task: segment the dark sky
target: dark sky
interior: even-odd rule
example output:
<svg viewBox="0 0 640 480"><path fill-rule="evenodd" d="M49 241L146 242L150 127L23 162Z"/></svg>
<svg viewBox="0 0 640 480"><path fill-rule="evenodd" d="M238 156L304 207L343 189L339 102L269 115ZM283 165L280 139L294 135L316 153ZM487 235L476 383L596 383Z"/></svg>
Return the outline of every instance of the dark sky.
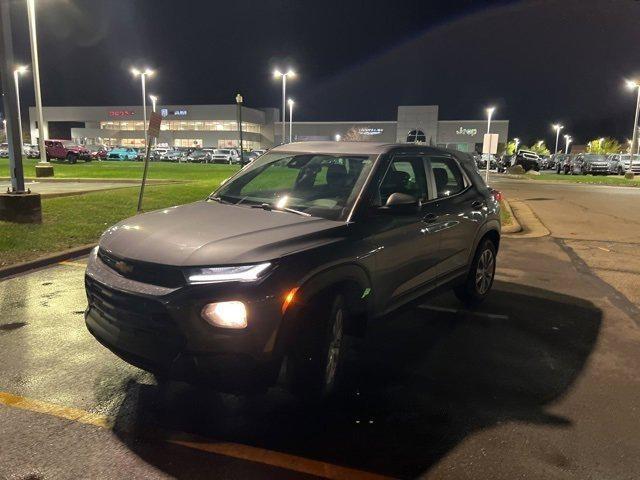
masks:
<svg viewBox="0 0 640 480"><path fill-rule="evenodd" d="M441 1L265 0L37 0L43 105L104 105L135 104L140 101L139 83L128 72L132 65L155 67L158 75L149 82L149 92L158 94L164 104L231 103L238 90L244 95L247 106L279 106L281 85L270 76L274 66L292 66L300 74L287 91L297 100L296 117L301 120L395 120L397 104L438 104L441 119L471 119L484 117L484 106L497 105L496 118L511 120L510 135L530 139L545 138L551 143L550 122L561 121L579 144L596 136L615 136L622 140L631 135L635 96L623 87L623 79L640 73L640 2L633 0ZM16 60L30 61L25 0L13 0L13 13ZM34 105L31 75L22 80L23 106Z"/></svg>

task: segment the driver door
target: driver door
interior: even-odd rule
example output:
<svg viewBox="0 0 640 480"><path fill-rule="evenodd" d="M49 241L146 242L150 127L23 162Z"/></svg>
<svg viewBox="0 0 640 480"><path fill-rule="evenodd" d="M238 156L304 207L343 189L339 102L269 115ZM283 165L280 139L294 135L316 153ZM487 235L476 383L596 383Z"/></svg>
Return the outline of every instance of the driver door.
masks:
<svg viewBox="0 0 640 480"><path fill-rule="evenodd" d="M410 194L424 203L431 198L425 174L425 164L423 156L411 153L403 154L394 154L380 183L373 187L377 189L373 194L374 206L370 226L373 230L372 241L376 248L375 263L376 286L375 299L378 309L385 311L404 302L406 298L419 291L425 286L436 280L438 260L438 236L430 234L425 221L425 210L416 208L414 212L386 210L380 210L392 193Z"/></svg>

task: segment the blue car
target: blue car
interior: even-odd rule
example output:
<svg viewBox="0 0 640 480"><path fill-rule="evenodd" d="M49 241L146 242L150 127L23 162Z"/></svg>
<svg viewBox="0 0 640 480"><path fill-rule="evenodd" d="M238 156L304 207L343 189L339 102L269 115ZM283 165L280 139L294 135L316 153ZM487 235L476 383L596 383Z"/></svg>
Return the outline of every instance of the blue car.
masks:
<svg viewBox="0 0 640 480"><path fill-rule="evenodd" d="M106 156L105 160L137 160L138 153L134 148L126 147L116 147L109 151Z"/></svg>

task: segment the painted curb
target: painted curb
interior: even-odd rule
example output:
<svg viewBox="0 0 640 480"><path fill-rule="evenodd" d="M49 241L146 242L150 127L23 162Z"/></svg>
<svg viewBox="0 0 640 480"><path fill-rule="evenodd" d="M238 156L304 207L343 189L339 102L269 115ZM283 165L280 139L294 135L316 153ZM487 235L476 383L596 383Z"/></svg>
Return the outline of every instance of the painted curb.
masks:
<svg viewBox="0 0 640 480"><path fill-rule="evenodd" d="M507 211L510 215L512 219L513 223L512 225L501 228L501 233L511 234L513 233L517 233L522 231L522 227L514 213L507 199L503 197L503 203Z"/></svg>
<svg viewBox="0 0 640 480"><path fill-rule="evenodd" d="M2 279L17 274L51 265L66 260L76 257L88 254L97 244L87 244L81 246L47 255L36 259L0 268L0 279Z"/></svg>

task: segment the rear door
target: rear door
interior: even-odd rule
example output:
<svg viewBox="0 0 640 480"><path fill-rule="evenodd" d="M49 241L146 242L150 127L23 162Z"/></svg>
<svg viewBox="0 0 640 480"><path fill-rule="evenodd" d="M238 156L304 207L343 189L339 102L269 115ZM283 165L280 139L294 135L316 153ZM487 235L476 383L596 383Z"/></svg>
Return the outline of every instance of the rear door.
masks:
<svg viewBox="0 0 640 480"><path fill-rule="evenodd" d="M435 199L425 206L429 208L428 229L431 234L439 233L439 254L438 277L442 278L465 271L469 261L476 233L486 218L486 200L476 189L453 157L437 156L429 156L427 160L427 168L428 178L435 193Z"/></svg>
<svg viewBox="0 0 640 480"><path fill-rule="evenodd" d="M367 223L373 233L371 240L375 247L376 279L374 283L377 287L375 294L377 307L383 311L403 302L404 297L437 279L438 245L437 235L430 235L425 229L424 212L417 208L413 213L376 213L375 207L384 206L391 193L402 193L411 195L425 203L431 198L424 166L424 157L410 152L393 154L382 178L373 188L374 209Z"/></svg>

